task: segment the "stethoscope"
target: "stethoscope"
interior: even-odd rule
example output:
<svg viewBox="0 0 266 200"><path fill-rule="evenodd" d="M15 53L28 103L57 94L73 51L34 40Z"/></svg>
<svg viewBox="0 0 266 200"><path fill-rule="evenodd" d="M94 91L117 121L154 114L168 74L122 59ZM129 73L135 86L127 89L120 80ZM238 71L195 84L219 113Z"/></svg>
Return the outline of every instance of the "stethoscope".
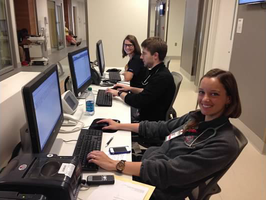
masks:
<svg viewBox="0 0 266 200"><path fill-rule="evenodd" d="M190 143L188 143L185 141L184 140L185 144L189 147L192 147L195 143L197 140L199 138L205 133L208 131L213 131L213 134L211 135L207 138L206 139L199 142L196 144L199 144L215 136L217 132L217 130L226 124L227 122L215 128L209 127L211 128L208 128L205 130L199 135Z"/></svg>
<svg viewBox="0 0 266 200"><path fill-rule="evenodd" d="M160 68L160 66L155 72L155 73L150 74L142 83L143 86L146 86L149 82L148 81L152 75L156 74Z"/></svg>

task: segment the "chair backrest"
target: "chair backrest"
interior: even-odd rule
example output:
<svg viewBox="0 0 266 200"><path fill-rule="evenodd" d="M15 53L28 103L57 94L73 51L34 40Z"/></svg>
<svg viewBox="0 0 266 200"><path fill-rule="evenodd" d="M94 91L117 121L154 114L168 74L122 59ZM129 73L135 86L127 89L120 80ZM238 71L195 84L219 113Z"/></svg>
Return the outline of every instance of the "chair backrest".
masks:
<svg viewBox="0 0 266 200"><path fill-rule="evenodd" d="M239 146L239 150L238 154L235 159L230 162L224 169L217 172L210 178L206 181L202 182L198 187L193 190L190 197L188 198L191 200L204 200L209 199L212 194L215 194L220 192L221 190L218 185L218 182L222 177L228 170L232 165L238 157L246 145L247 145L248 141L244 135L239 129L234 126L233 126L235 137L237 141Z"/></svg>
<svg viewBox="0 0 266 200"><path fill-rule="evenodd" d="M176 87L175 93L173 97L172 101L166 114L166 119L167 121L170 117L170 114L173 108L172 107L174 103L178 93L181 83L183 79L182 75L177 72L171 72L172 76L173 76Z"/></svg>
<svg viewBox="0 0 266 200"><path fill-rule="evenodd" d="M169 67L171 59L168 57L167 56L164 60L165 67L166 66L169 70Z"/></svg>

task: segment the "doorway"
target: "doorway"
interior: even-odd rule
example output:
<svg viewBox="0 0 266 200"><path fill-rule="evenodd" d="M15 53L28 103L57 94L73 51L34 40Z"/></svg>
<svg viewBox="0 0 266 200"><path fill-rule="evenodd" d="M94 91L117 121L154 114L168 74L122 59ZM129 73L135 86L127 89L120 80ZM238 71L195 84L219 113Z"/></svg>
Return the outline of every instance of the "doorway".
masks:
<svg viewBox="0 0 266 200"><path fill-rule="evenodd" d="M85 0L72 0L71 6L72 14L71 22L68 24L71 24L69 28L73 31L74 35L78 37L76 38L78 41L82 41L86 42L87 38L87 21L86 17L87 13L86 8L87 8L87 4Z"/></svg>
<svg viewBox="0 0 266 200"><path fill-rule="evenodd" d="M165 41L167 41L168 20L169 12L169 6L170 0L150 0L149 3L149 14L148 37L150 37L157 36L161 38Z"/></svg>
<svg viewBox="0 0 266 200"><path fill-rule="evenodd" d="M62 3L58 3L54 1L48 1L48 16L49 22L50 38L51 48L52 52L55 51L62 49L65 47L65 38L64 29L63 10Z"/></svg>
<svg viewBox="0 0 266 200"><path fill-rule="evenodd" d="M75 35L79 34L77 32L77 14L76 10L77 10L76 6L73 6L73 34Z"/></svg>

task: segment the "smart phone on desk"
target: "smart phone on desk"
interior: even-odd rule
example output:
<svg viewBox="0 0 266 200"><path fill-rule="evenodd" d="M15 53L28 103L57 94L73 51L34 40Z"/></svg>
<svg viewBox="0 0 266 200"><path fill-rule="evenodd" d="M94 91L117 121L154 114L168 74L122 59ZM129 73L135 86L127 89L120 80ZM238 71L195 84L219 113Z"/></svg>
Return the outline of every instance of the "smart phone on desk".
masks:
<svg viewBox="0 0 266 200"><path fill-rule="evenodd" d="M110 154L114 155L115 154L121 154L130 153L131 151L129 147L130 146L122 146L120 147L110 147L109 150Z"/></svg>

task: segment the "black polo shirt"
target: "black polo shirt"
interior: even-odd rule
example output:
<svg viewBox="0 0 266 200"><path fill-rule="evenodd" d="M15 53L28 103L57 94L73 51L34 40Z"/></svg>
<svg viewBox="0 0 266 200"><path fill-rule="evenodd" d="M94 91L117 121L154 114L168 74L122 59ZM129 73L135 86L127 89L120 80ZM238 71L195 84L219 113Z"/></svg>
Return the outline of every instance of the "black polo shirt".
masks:
<svg viewBox="0 0 266 200"><path fill-rule="evenodd" d="M172 74L169 71L165 66L163 62L154 67L144 81L144 90L140 93L136 94L130 93L126 95L125 100L126 103L131 106L139 109L140 115L140 121L146 120L153 121L165 120L167 111L172 101L176 88Z"/></svg>

